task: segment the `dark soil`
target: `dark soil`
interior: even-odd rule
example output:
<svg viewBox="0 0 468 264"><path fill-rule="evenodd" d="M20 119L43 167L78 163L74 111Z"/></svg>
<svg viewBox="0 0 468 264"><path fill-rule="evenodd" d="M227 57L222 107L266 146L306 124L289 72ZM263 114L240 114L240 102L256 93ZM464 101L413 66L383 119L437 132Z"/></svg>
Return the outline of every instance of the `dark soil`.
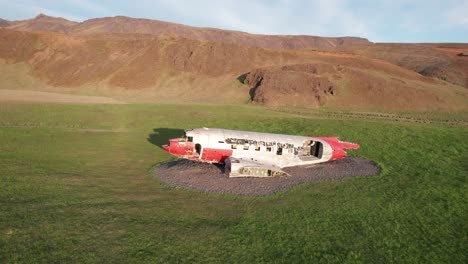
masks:
<svg viewBox="0 0 468 264"><path fill-rule="evenodd" d="M355 176L374 176L379 174L381 170L371 161L357 157L347 157L340 160L315 165L291 167L282 169L291 176L260 178L251 177L247 178L229 178L228 172L225 172L224 165L203 163L187 160L179 160L161 164L153 170L153 174L155 178L171 185L182 186L188 188L211 193L224 193L236 195L257 196L267 195L307 182L332 181Z"/></svg>

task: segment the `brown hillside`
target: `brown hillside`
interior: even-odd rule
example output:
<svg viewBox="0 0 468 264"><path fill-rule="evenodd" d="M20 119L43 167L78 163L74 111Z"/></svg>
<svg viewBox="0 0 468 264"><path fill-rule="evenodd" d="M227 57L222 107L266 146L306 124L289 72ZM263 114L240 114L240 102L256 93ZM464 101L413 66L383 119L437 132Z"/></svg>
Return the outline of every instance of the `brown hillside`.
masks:
<svg viewBox="0 0 468 264"><path fill-rule="evenodd" d="M249 92L252 101L263 104L278 105L282 105L292 103L295 105L303 105L316 107L324 105L328 96L335 94L334 85L325 72L332 73L336 73L336 70L331 65L323 64L295 64L279 67L273 67L261 69L256 69L244 75L240 78L243 83L247 84L251 87Z"/></svg>
<svg viewBox="0 0 468 264"><path fill-rule="evenodd" d="M461 53L468 53L468 44L401 44L397 43L393 44L378 43L370 45L355 45L344 47L340 47L338 51L348 52L382 60L387 61L391 63L411 70L419 73L425 76L434 77L464 87L468 88L468 58L463 56L457 56Z"/></svg>
<svg viewBox="0 0 468 264"><path fill-rule="evenodd" d="M121 16L92 19L79 23L40 14L32 19L21 21L12 21L0 20L0 27L17 30L34 31L65 32L69 34L82 36L91 34L114 33L126 34L131 33L150 34L160 38L174 37L213 42L230 43L239 45L281 50L298 49L307 49L332 50L357 54L386 61L413 71L425 76L436 78L464 87L468 87L468 60L466 56L456 56L456 54L468 54L467 44L387 44L383 43L373 44L364 38L351 37L331 38L311 36L282 36L249 34L244 32L223 30L211 28L204 28L192 27L179 24L147 19L139 19Z"/></svg>
<svg viewBox="0 0 468 264"><path fill-rule="evenodd" d="M59 32L67 32L69 28L78 23L76 22L70 21L62 18L56 17L47 16L43 14L39 14L39 15L32 19L19 21L10 21L8 26L5 27L12 30L33 31L38 31Z"/></svg>
<svg viewBox="0 0 468 264"><path fill-rule="evenodd" d="M250 97L254 102L273 105L331 106L335 107L385 109L467 109L468 90L449 85L445 82L424 77L416 73L384 61L368 58L364 56L340 53L305 50L280 51L220 42L209 42L170 36L158 36L139 34L113 34L69 35L57 33L16 31L0 29L0 59L7 61L6 65L27 64L33 77L60 89L73 89L77 91L83 87L100 87L110 94L121 89L147 101L196 102L221 102L240 103ZM237 78L244 81L246 87L240 87Z"/></svg>
<svg viewBox="0 0 468 264"><path fill-rule="evenodd" d="M439 91L436 85L430 84L425 81L417 81L417 76L406 78L398 78L397 75L381 74L385 72L378 69L373 70L356 67L359 63L366 63L357 59L356 64L352 63L341 65L319 63L309 64L297 64L256 69L242 76L241 80L250 86L250 94L252 101L270 105L298 105L315 107L322 106L348 107L352 108L397 109L423 109L446 108L449 101L460 99L456 93L452 94ZM466 93L462 93L463 98L468 98Z"/></svg>
<svg viewBox="0 0 468 264"><path fill-rule="evenodd" d="M0 20L0 27L5 27L9 26L11 22L7 20L1 19Z"/></svg>
<svg viewBox="0 0 468 264"><path fill-rule="evenodd" d="M224 42L273 49L293 49L316 48L333 48L340 46L361 43L369 43L366 39L354 37L346 37L330 38L311 36L288 36L258 35L235 31L223 30L211 28L200 28L187 26L179 24L147 19L139 19L121 16L113 17L93 19L85 21L70 28L70 32L77 34L104 33L140 33L157 35L169 32L177 36L186 38L216 42Z"/></svg>
<svg viewBox="0 0 468 264"><path fill-rule="evenodd" d="M355 37L343 37L331 38L312 36L286 36L264 35L256 35L243 32L225 30L210 28L202 28L187 26L179 24L147 19L140 19L121 16L91 19L80 23L70 21L60 18L52 17L41 14L31 20L16 21L5 27L12 30L35 31L66 32L72 34L77 34L81 35L99 33L137 33L157 35L170 35L199 40L231 43L250 46L274 49L292 49L315 48L319 49L330 48L360 43L369 43L367 39Z"/></svg>

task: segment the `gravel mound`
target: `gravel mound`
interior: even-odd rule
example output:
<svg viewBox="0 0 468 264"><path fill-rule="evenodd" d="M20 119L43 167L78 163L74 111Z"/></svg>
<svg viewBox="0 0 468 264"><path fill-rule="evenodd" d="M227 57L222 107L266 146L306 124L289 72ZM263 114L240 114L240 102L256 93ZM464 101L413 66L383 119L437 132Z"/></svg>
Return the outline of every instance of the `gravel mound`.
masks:
<svg viewBox="0 0 468 264"><path fill-rule="evenodd" d="M253 178L229 178L228 173L224 169L224 165L203 163L187 160L179 160L161 164L153 170L154 177L168 184L173 185L180 186L205 192L216 193L224 193L236 195L257 196L268 195L291 187L300 184L308 182L331 181L354 176L374 176L379 174L381 170L371 161L357 157L346 157L340 160L314 165L289 167L282 169L292 176L285 177Z"/></svg>

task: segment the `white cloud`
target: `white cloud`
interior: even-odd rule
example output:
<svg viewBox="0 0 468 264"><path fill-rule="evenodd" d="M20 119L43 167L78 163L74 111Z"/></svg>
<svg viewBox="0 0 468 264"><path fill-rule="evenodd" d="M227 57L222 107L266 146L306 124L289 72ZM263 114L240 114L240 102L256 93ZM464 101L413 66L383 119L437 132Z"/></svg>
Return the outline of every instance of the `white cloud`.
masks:
<svg viewBox="0 0 468 264"><path fill-rule="evenodd" d="M77 22L81 22L81 21L85 20L85 18L81 16L58 11L56 11L49 9L41 7L31 6L30 9L37 15L41 13L47 15L55 17L58 17L65 18L65 19Z"/></svg>
<svg viewBox="0 0 468 264"><path fill-rule="evenodd" d="M112 12L107 6L101 5L91 1L87 0L68 0L69 2L75 6L80 8L94 13L105 15L110 14L112 14Z"/></svg>
<svg viewBox="0 0 468 264"><path fill-rule="evenodd" d="M18 2L9 1L5 3L1 3L2 7L9 13L14 13L19 18L9 18L12 20L30 19L36 16L41 13L46 15L65 18L66 19L74 21L80 21L84 20L84 17L78 15L72 14L66 12L58 11L47 8L40 6L25 4ZM7 17L9 16L4 16Z"/></svg>
<svg viewBox="0 0 468 264"><path fill-rule="evenodd" d="M237 30L260 34L294 34L327 35L333 36L340 35L352 35L367 36L371 35L371 29L359 18L350 11L343 0L313 1L301 1L283 0L275 2L269 1L230 0L218 1L201 0L187 2L161 0L157 1L145 1L145 6L166 10L177 18L185 20L178 23L185 23L192 21L191 25Z"/></svg>
<svg viewBox="0 0 468 264"><path fill-rule="evenodd" d="M244 0L236 1L209 1L205 0L184 2L160 0L156 4L152 1L146 2L146 6L151 6L166 10L173 14L177 17L182 18L186 21L190 20L195 22L196 26L211 27L217 27L226 29L246 31L267 31L268 27L264 27L265 23L252 23L252 17L249 15L254 15L256 19L261 19L265 22L268 18L261 15L265 12L265 8L263 5L256 3L250 3ZM244 8L253 6L256 11L251 13ZM180 23L185 23L182 21L177 21Z"/></svg>
<svg viewBox="0 0 468 264"><path fill-rule="evenodd" d="M447 11L445 15L446 19L455 25L464 27L465 29L468 28L468 1L464 1L453 6Z"/></svg>
<svg viewBox="0 0 468 264"><path fill-rule="evenodd" d="M376 0L372 1L334 0L221 0L217 1L211 0L186 1L178 0L140 0L133 2L126 0L70 0L66 1L52 0L20 0L14 1L0 0L0 18L28 19L40 13L63 17L77 22L89 18L120 15L162 20L194 26L227 29L259 34L311 35L328 36L358 36L368 38L372 41L406 41L443 39L447 38L460 39L468 35L468 0L462 0Z"/></svg>
<svg viewBox="0 0 468 264"><path fill-rule="evenodd" d="M355 35L360 36L367 37L371 34L371 30L362 19L353 12L356 10L352 10L346 5L346 1L338 0L329 0L327 1L317 1L316 7L318 7L315 13L318 13L318 20L313 22L315 22L326 31L327 27L331 27L336 33L334 34L347 35Z"/></svg>

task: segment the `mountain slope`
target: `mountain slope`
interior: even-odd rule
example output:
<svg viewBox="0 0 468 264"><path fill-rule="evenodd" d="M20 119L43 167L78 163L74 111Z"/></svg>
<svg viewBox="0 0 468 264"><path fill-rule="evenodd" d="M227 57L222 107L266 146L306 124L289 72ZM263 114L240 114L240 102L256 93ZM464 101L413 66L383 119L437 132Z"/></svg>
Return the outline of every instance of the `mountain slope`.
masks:
<svg viewBox="0 0 468 264"><path fill-rule="evenodd" d="M331 38L312 36L291 36L257 35L243 32L208 28L193 27L179 24L147 19L140 19L121 16L91 19L85 21L80 23L69 21L62 18L51 17L41 14L32 19L21 21L14 21L1 27L16 30L31 31L65 32L78 35L101 33L134 33L158 35L169 35L176 36L198 40L232 43L243 45L275 49L334 48L339 46L343 46L360 43L369 43L367 39L355 37L343 37Z"/></svg>
<svg viewBox="0 0 468 264"><path fill-rule="evenodd" d="M10 21L6 20L0 18L0 28L9 26L11 23Z"/></svg>
<svg viewBox="0 0 468 264"><path fill-rule="evenodd" d="M464 43L454 44L455 43L447 44L442 43L438 44L427 44L378 43L370 45L352 45L340 47L336 50L343 52L347 52L387 61L391 63L417 72L424 76L433 77L467 88L468 88L468 57L464 56L459 56L459 54L468 54L468 44Z"/></svg>
<svg viewBox="0 0 468 264"><path fill-rule="evenodd" d="M87 20L70 28L69 32L76 34L107 33L140 33L157 35L170 32L173 35L186 38L216 42L223 42L274 49L334 48L340 46L361 43L369 43L366 39L354 37L345 37L331 38L312 36L291 36L257 35L243 32L217 29L211 28L200 28L187 26L179 24L147 19L139 19L121 16L114 17L100 18Z"/></svg>
<svg viewBox="0 0 468 264"><path fill-rule="evenodd" d="M14 30L31 31L37 31L60 32L67 32L70 27L77 24L77 22L70 21L62 18L56 17L47 16L43 14L39 14L39 15L32 19L19 21L8 21L8 23L3 25L0 24L0 27L2 27Z"/></svg>
<svg viewBox="0 0 468 264"><path fill-rule="evenodd" d="M202 41L229 43L240 45L280 50L299 49L314 49L344 52L358 54L373 58L380 59L416 72L422 75L437 78L464 87L468 88L468 57L455 55L461 53L468 54L468 44L399 44L371 43L366 39L354 37L343 37L333 38L310 36L290 36L258 35L242 32L217 29L192 27L179 24L147 19L140 19L121 16L91 19L79 23L41 14L31 20L15 21L0 20L0 27L16 30L29 31L41 31L58 32L82 36L105 33L134 34L148 34L160 37L178 37Z"/></svg>
<svg viewBox="0 0 468 264"><path fill-rule="evenodd" d="M3 29L0 33L0 58L6 62L5 67L19 63L27 64L33 77L54 87L78 90L88 87L100 87L108 93L123 91L145 101L172 102L214 102L241 103L249 98L255 102L268 105L297 105L313 107L324 106L369 109L425 110L430 109L467 109L468 90L444 82L424 77L416 73L383 61L352 54L306 50L292 50L280 51L220 42L211 42L175 37L134 34L111 34L69 35L56 33L11 31Z"/></svg>

